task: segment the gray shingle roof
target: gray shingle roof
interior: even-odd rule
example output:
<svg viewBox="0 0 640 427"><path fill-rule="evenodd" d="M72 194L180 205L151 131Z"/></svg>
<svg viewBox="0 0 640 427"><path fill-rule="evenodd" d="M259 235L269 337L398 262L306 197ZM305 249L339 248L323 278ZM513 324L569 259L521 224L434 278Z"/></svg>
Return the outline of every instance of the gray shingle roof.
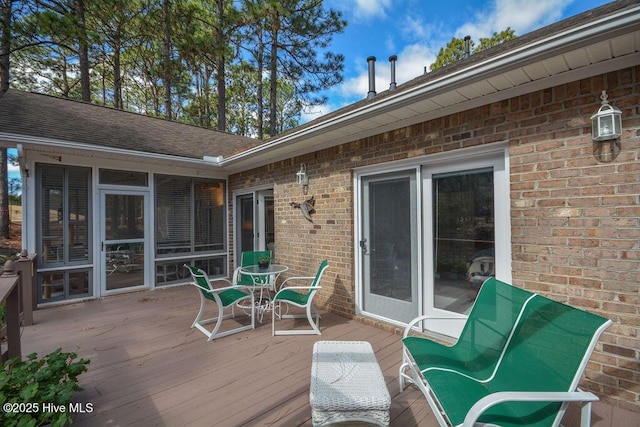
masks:
<svg viewBox="0 0 640 427"><path fill-rule="evenodd" d="M60 140L117 149L129 150L199 159L205 156L228 156L258 145L262 142L245 137L115 109L62 98L10 89L5 95L0 95L0 132Z"/></svg>

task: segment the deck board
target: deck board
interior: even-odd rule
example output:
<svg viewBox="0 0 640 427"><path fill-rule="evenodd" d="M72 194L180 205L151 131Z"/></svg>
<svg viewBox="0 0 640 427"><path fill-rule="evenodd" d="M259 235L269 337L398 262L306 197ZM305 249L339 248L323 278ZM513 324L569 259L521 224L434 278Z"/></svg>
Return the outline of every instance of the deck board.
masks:
<svg viewBox="0 0 640 427"><path fill-rule="evenodd" d="M391 426L436 426L437 422L420 392L410 386L400 395L397 377L401 359L400 336L387 331L330 313L322 313L321 324L322 336L271 336L271 319L268 315L255 329L208 342L203 334L190 327L199 306L199 296L192 287L184 286L148 292L132 293L36 310L34 314L35 324L24 328L22 338L23 354L34 352L42 355L61 347L65 351L76 351L80 356L91 360L88 371L80 376L80 385L85 389L77 394L77 402L94 404L94 412L76 415L75 426L125 426L140 425L175 426L311 426L309 387L313 344L320 340L350 340L367 341L372 344L392 398ZM295 324L304 327L304 322L283 319L281 327Z"/></svg>

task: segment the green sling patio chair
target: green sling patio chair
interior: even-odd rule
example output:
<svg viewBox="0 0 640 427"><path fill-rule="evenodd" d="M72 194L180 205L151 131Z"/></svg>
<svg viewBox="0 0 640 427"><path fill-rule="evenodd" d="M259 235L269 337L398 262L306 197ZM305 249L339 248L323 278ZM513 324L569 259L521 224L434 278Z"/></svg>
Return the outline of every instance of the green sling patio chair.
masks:
<svg viewBox="0 0 640 427"><path fill-rule="evenodd" d="M407 357L405 369L411 369L411 376L401 373L401 384L406 380L414 384L422 391L442 426L472 426L476 423L508 427L523 426L558 426L570 402L582 402L582 426L590 425L591 402L599 400L594 394L581 391L578 386L590 357L601 334L612 322L608 319L568 306L536 294L514 288L511 298L502 283L490 278L482 287L461 336L467 341L459 349L454 345L448 349L430 345L420 348L416 339L408 337L403 338L403 356ZM468 340L473 334L469 328L477 327L481 331ZM500 306L513 304L512 309Z"/></svg>
<svg viewBox="0 0 640 427"><path fill-rule="evenodd" d="M230 285L220 288L215 288L211 286L211 281L203 270L184 263L184 267L188 269L193 279L193 285L198 288L200 292L201 302L199 311L191 327L195 327L208 337L208 341L236 333L255 328L254 294L251 289L243 286L232 285L227 279L217 279L228 283ZM250 307L249 314L251 321L250 325L245 325L220 332L220 328L224 319L235 318L235 308L236 304L243 301L247 301L247 307ZM217 316L207 319L202 319L208 301L212 302L217 305ZM204 325L215 323L213 330L208 330ZM224 314L224 310L230 307L232 313Z"/></svg>
<svg viewBox="0 0 640 427"><path fill-rule="evenodd" d="M402 391L406 381L414 382L406 372L412 363L455 370L476 377L482 377L493 371L504 346L523 306L533 294L489 277L481 287L468 318L458 339L453 345L447 345L427 339L423 335L409 336L416 324L424 321L427 329L430 320L443 318L427 315L416 318L405 328L403 342L403 362L399 370L400 390ZM460 316L445 318L459 322Z"/></svg>
<svg viewBox="0 0 640 427"><path fill-rule="evenodd" d="M232 282L235 285L240 285L254 287L256 286L256 280L260 280L259 284L263 287L273 291L275 290L275 285L273 276L256 276L252 278L251 276L241 273L241 267L245 267L253 265L258 265L261 258L266 257L270 260L272 260L272 251L247 251L241 253L241 261L240 266L236 268L233 275Z"/></svg>
<svg viewBox="0 0 640 427"><path fill-rule="evenodd" d="M319 328L319 320L320 316L313 306L313 298L316 293L321 287L319 286L323 275L328 266L328 261L324 260L320 265L315 276L301 277L290 277L283 282L281 288L275 295L272 300L273 305L272 314L272 335L303 335L314 334L321 335ZM276 331L276 317L283 318L306 318L312 329L296 329ZM283 310L288 310L282 305L292 305L298 307L305 308L307 314L291 314L283 313ZM306 286L288 286L288 283L294 281L311 281L310 285Z"/></svg>

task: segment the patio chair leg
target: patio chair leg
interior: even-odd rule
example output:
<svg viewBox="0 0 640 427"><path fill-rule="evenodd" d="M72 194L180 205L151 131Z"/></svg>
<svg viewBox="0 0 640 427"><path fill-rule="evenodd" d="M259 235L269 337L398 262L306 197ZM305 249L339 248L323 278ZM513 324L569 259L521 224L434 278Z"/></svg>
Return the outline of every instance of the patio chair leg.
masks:
<svg viewBox="0 0 640 427"><path fill-rule="evenodd" d="M200 319L204 311L205 307L205 302L203 298L201 296L201 303L199 311L191 327L192 328L196 327L196 326L200 321Z"/></svg>

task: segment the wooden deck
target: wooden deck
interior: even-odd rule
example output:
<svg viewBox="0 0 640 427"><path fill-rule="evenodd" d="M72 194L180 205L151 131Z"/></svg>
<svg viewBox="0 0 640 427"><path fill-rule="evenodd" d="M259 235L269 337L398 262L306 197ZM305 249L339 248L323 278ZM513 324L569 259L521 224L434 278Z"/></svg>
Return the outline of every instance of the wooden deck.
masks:
<svg viewBox="0 0 640 427"><path fill-rule="evenodd" d="M321 321L322 336L271 336L270 316L255 329L208 342L203 334L190 327L199 306L199 296L191 286L182 287L129 294L37 310L34 314L35 325L24 327L22 338L23 355L35 352L42 355L61 347L66 351L77 351L80 357L91 359L88 371L80 376L80 384L85 389L77 395L77 402L93 404L93 412L77 414L75 426L130 426L134 425L173 426L311 426L309 391L312 346L318 340L363 340L371 343L383 372L392 398L391 426L437 426L436 421L425 399L417 389L410 387L400 395L397 378L401 357L401 336L329 313L323 314Z"/></svg>

